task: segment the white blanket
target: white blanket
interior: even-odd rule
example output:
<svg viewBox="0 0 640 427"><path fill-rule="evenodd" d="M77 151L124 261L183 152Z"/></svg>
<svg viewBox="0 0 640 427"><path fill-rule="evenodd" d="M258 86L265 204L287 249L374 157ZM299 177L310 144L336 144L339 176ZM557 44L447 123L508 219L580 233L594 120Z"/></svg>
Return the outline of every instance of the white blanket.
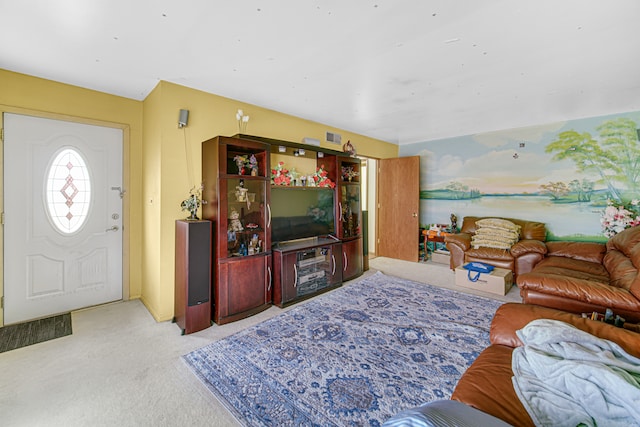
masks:
<svg viewBox="0 0 640 427"><path fill-rule="evenodd" d="M640 426L640 359L629 355L617 344L594 336L563 322L547 319L540 319L531 322L517 333L524 345L515 349L512 356L513 384L518 396L537 426Z"/></svg>

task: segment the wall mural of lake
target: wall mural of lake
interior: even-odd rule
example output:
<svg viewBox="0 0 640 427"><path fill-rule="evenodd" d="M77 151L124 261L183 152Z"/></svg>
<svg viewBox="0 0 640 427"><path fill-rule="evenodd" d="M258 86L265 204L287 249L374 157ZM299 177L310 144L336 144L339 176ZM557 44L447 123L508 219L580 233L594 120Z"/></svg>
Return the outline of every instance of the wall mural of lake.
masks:
<svg viewBox="0 0 640 427"><path fill-rule="evenodd" d="M400 146L400 156L421 156L420 222L423 226L434 223L450 223L450 214L455 213L461 223L464 216L498 216L540 221L546 223L550 239L585 240L604 241L600 219L608 200L626 203L640 198L640 111L621 114L596 117L537 126L470 135Z"/></svg>

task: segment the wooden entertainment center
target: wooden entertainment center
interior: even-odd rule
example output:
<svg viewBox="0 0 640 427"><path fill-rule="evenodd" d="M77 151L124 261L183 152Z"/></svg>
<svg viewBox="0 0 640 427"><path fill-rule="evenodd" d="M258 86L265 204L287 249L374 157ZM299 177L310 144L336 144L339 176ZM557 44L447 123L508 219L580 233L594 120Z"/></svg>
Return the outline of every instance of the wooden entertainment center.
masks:
<svg viewBox="0 0 640 427"><path fill-rule="evenodd" d="M307 145L246 135L238 135L231 137L218 136L202 143L203 219L213 223L212 286L212 316L214 323L223 324L253 315L275 304L281 307L341 286L342 282L359 276L363 270L362 217L360 195L360 160L341 152Z"/></svg>

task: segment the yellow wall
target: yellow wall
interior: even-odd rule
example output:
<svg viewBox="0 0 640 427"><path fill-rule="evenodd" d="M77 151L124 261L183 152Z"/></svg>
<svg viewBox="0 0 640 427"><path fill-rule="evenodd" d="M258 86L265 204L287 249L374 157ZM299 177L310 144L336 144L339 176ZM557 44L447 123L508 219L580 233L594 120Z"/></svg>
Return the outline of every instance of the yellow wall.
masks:
<svg viewBox="0 0 640 427"><path fill-rule="evenodd" d="M240 107L250 119L246 133L269 138L299 142L306 136L324 141L325 131L341 133L344 142L351 140L360 155L379 158L398 157L398 146L313 122L226 98L161 81L143 102L128 99L0 69L0 111L74 120L122 128L125 134L124 169L126 194L124 199L125 241L125 288L130 298L140 298L158 321L168 320L173 317L175 220L186 217L187 213L180 210L180 202L188 196L190 188L201 183L201 142L217 135L233 135L239 133L235 113ZM180 108L190 110L188 127L179 129L177 123ZM335 150L341 147L322 142L324 147Z"/></svg>
<svg viewBox="0 0 640 427"><path fill-rule="evenodd" d="M175 220L186 217L187 213L180 210L180 202L188 196L190 188L200 185L201 175L201 142L217 135L231 136L238 133L238 125L234 115L240 107L250 118L246 134L301 143L303 137L312 137L324 141L325 131L339 132L345 142L350 139L357 149L359 155L382 158L398 157L398 146L248 104L166 82L160 82L144 102L144 151L145 155L143 167L145 180L143 191L145 219L144 236L144 254L143 301L157 320L169 320L173 315ZM188 126L181 129L177 126L180 108L189 110ZM323 144L326 148L335 149L342 148L331 144Z"/></svg>

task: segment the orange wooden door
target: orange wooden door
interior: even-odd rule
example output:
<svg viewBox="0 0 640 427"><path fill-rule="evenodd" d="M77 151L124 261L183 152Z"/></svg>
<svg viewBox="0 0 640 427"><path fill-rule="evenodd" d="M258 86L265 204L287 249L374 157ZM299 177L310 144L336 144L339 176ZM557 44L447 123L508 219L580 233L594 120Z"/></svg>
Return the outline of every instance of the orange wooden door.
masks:
<svg viewBox="0 0 640 427"><path fill-rule="evenodd" d="M381 256L418 262L419 208L419 182L420 172L419 168L420 160L419 156L379 160L378 179L378 190L377 199L378 203L377 254Z"/></svg>

